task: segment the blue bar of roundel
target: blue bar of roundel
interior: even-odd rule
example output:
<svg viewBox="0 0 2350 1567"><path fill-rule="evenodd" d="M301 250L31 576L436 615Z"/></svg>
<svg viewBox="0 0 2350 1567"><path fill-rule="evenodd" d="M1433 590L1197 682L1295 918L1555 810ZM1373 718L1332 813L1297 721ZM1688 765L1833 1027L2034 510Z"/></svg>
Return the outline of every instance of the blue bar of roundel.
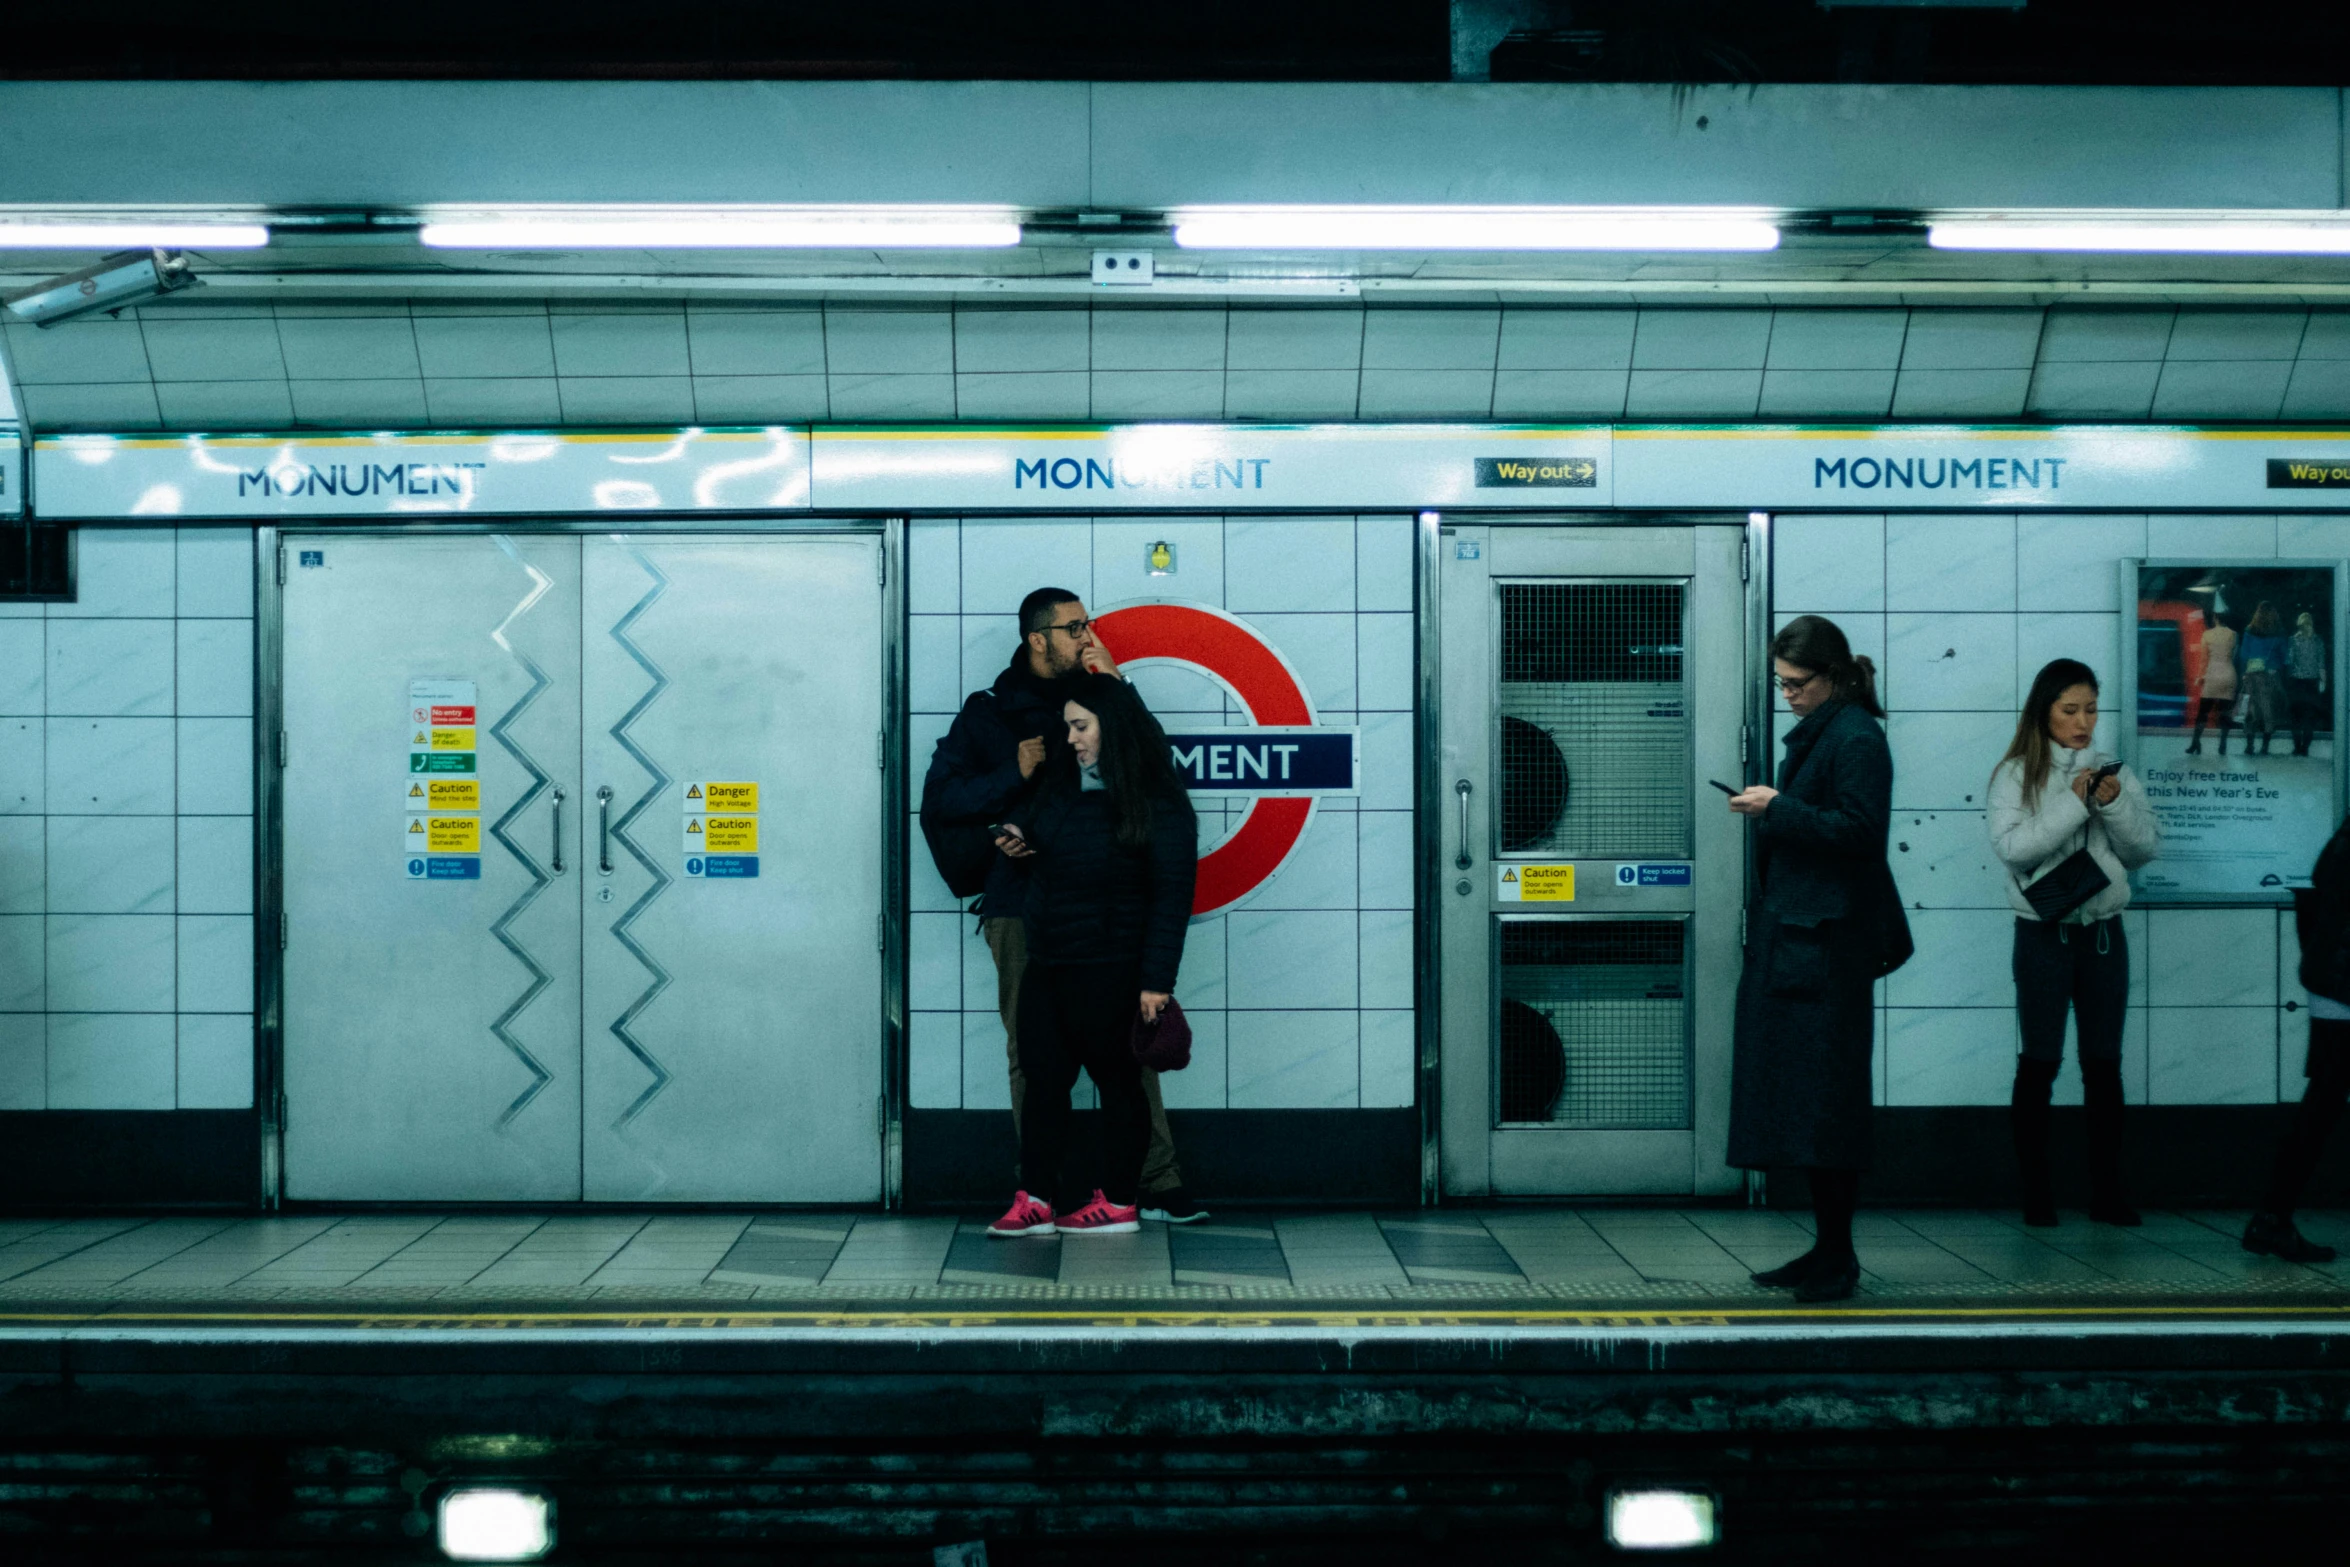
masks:
<svg viewBox="0 0 2350 1567"><path fill-rule="evenodd" d="M1220 793L1244 793L1308 790L1349 790L1355 787L1353 735L1343 732L1255 731L1247 729L1226 729L1168 736L1177 770L1190 790Z"/></svg>
<svg viewBox="0 0 2350 1567"><path fill-rule="evenodd" d="M712 879L737 878L756 878L759 873L759 861L756 855L705 855L704 877Z"/></svg>

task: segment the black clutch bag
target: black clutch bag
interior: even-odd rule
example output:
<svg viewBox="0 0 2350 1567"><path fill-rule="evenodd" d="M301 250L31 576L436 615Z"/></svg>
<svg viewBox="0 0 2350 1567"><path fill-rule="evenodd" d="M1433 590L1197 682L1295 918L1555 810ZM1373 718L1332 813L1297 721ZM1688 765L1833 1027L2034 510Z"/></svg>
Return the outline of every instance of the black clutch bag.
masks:
<svg viewBox="0 0 2350 1567"><path fill-rule="evenodd" d="M2111 879L2087 849L2076 851L2049 871L2022 888L2023 894L2041 920L2050 923L2061 921L2111 884Z"/></svg>

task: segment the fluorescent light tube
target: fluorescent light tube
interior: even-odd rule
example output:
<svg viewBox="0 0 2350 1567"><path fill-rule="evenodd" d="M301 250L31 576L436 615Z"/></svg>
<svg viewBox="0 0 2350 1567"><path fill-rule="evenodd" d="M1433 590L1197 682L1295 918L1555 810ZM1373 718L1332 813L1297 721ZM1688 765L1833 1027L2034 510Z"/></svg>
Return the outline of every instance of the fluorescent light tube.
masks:
<svg viewBox="0 0 2350 1567"><path fill-rule="evenodd" d="M261 224L148 223L136 222L0 222L0 248L55 250L201 249L258 248L269 244L269 229Z"/></svg>
<svg viewBox="0 0 2350 1567"><path fill-rule="evenodd" d="M986 248L1016 246L1022 233L1015 218L994 213L829 213L800 215L636 217L530 216L431 222L421 227L421 244L436 248L524 250L532 249L909 248Z"/></svg>
<svg viewBox="0 0 2350 1567"><path fill-rule="evenodd" d="M546 1495L532 1491L488 1486L453 1489L443 1496L438 1506L437 1533L443 1556L456 1561L525 1562L542 1559L554 1545L553 1504Z"/></svg>
<svg viewBox="0 0 2350 1567"><path fill-rule="evenodd" d="M1764 251L1776 248L1780 237L1775 225L1751 214L1735 212L1616 212L1543 209L1456 209L1268 208L1192 210L1175 215L1174 238L1178 246L1196 249L1489 251Z"/></svg>
<svg viewBox="0 0 2350 1567"><path fill-rule="evenodd" d="M1609 1543L1621 1550L1636 1551L1702 1550L1715 1544L1717 1537L1716 1504L1710 1493L1658 1489L1609 1491L1605 1499L1604 1528Z"/></svg>
<svg viewBox="0 0 2350 1567"><path fill-rule="evenodd" d="M1939 249L2017 252L2190 253L2213 254L2350 254L2350 224L2336 221L2301 223L2278 222L2088 221L1970 220L1932 223L1928 229L1929 245Z"/></svg>

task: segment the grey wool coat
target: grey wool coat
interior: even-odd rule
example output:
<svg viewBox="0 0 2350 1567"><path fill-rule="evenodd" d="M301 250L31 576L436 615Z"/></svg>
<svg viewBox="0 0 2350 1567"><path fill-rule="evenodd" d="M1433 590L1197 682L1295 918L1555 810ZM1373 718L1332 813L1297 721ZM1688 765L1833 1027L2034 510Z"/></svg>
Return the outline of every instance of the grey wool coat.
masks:
<svg viewBox="0 0 2350 1567"><path fill-rule="evenodd" d="M1886 859L1893 763L1882 727L1856 704L1834 700L1789 732L1775 799L1754 825L1760 888L1749 927L1737 1005L1728 1163L1745 1168L1804 1167L1863 1170L1871 1160L1873 983L1909 954L1908 929Z"/></svg>

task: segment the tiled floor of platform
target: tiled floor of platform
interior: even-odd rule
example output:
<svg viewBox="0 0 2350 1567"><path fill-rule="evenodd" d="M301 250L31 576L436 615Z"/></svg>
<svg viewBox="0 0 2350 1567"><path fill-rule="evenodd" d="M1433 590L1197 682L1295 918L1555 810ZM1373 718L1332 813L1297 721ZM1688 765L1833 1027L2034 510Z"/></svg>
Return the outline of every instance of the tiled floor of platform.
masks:
<svg viewBox="0 0 2350 1567"><path fill-rule="evenodd" d="M1748 1279L1809 1245L1805 1216L1739 1208L1497 1208L1388 1213L1225 1213L1188 1228L1147 1225L1138 1236L997 1240L982 1233L983 1218L827 1214L674 1214L305 1213L261 1218L27 1218L0 1220L0 1317L48 1307L99 1311L151 1306L520 1307L931 1302L1132 1303L1608 1303L1636 1307L1787 1300ZM1883 1304L2057 1300L2158 1305L2292 1300L2350 1308L2350 1261L2302 1268L2241 1250L2241 1212L2149 1213L2143 1230L2115 1230L2070 1213L2056 1230L2028 1230L2005 1211L1864 1212L1857 1225L1865 1299ZM2303 1215L2304 1231L2350 1252L2350 1212Z"/></svg>

